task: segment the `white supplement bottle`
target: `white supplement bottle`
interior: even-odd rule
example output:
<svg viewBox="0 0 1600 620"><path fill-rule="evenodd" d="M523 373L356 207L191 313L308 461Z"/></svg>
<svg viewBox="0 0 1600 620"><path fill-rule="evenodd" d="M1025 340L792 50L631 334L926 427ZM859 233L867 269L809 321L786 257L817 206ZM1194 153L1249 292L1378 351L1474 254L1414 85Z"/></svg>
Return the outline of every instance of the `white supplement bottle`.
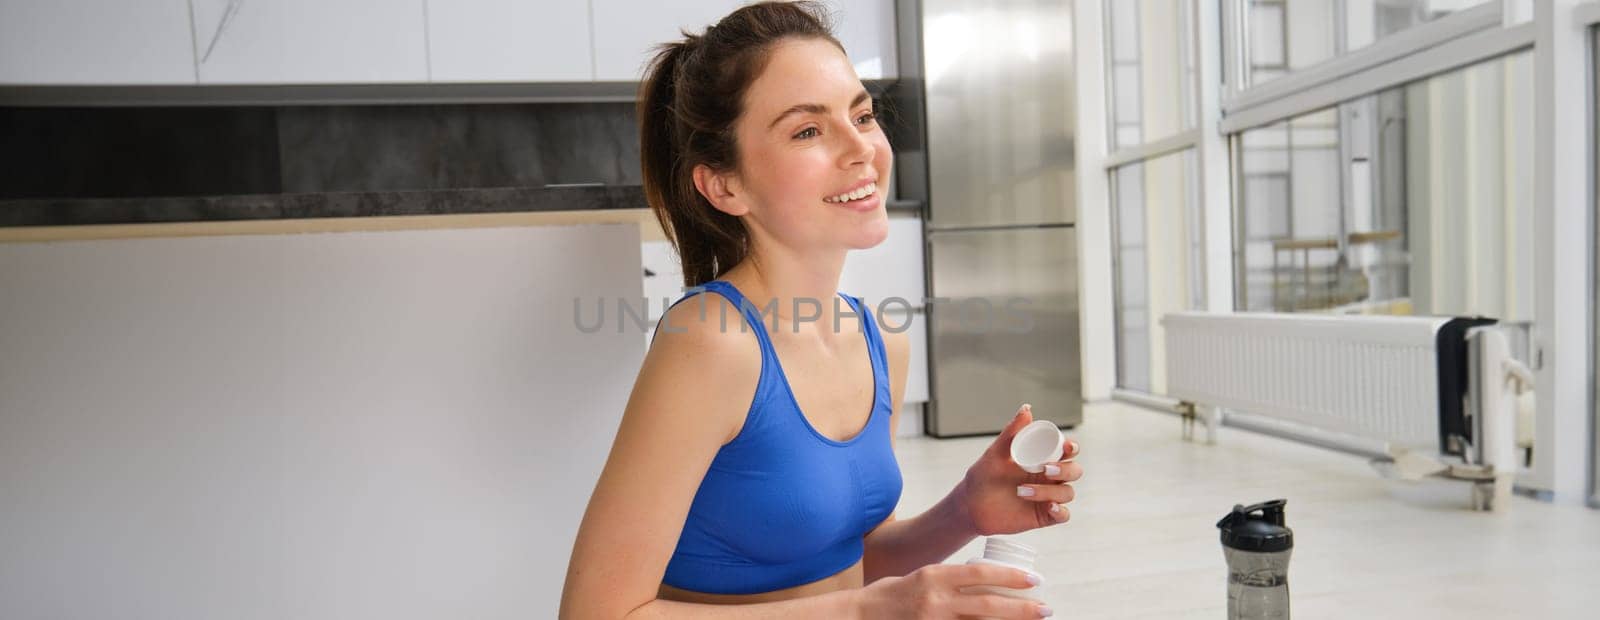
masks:
<svg viewBox="0 0 1600 620"><path fill-rule="evenodd" d="M964 587L960 590L964 593L985 593L996 594L1019 599L1042 602L1038 594L1044 585L1044 578L1035 570L1034 565L1037 554L1032 548L1002 537L993 536L986 538L983 556L969 560L966 564L992 564L1022 570L1040 578L1040 584L1029 588L1017 589L984 585Z"/></svg>

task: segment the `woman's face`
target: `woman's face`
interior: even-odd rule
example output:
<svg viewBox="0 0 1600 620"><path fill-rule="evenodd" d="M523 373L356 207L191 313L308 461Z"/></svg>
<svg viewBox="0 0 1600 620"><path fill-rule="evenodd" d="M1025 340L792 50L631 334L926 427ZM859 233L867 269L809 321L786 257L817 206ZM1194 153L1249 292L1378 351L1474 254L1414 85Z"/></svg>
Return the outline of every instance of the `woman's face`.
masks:
<svg viewBox="0 0 1600 620"><path fill-rule="evenodd" d="M733 183L735 199L749 215L746 219L758 241L775 242L801 254L814 250L861 249L877 246L887 235L888 224L884 206L892 163L892 151L874 113L873 103L844 53L827 40L795 39L776 44L763 71L746 91L743 113L734 127L741 165Z"/></svg>

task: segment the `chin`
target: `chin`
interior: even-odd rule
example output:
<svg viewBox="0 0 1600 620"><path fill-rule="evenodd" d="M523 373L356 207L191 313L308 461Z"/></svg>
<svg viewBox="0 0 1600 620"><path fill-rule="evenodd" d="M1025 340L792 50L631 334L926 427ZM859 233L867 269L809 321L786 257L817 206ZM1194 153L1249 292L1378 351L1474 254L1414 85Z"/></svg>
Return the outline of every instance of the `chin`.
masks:
<svg viewBox="0 0 1600 620"><path fill-rule="evenodd" d="M875 217L856 228L847 243L849 248L855 250L869 249L878 246L886 240L889 228L887 214L880 209Z"/></svg>

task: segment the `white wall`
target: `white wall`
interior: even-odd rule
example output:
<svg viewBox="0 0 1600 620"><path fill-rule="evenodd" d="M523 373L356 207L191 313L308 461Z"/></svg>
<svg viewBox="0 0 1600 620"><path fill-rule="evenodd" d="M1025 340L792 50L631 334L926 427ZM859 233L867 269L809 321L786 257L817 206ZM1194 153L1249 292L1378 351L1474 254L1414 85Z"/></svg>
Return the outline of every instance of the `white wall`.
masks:
<svg viewBox="0 0 1600 620"><path fill-rule="evenodd" d="M587 335L574 328L572 298L639 296L639 234L634 224L98 241L0 245L0 551L0 618L553 618L577 524L609 447L644 349L638 334L609 329Z"/></svg>

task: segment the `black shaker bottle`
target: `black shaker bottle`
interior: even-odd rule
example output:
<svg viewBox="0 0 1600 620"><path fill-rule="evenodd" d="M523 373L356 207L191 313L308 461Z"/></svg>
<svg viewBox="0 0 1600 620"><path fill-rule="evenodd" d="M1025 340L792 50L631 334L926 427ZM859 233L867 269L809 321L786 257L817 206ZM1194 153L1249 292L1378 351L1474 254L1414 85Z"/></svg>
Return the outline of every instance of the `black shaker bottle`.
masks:
<svg viewBox="0 0 1600 620"><path fill-rule="evenodd" d="M1285 524L1284 508L1286 500L1279 499L1248 506L1238 505L1217 523L1228 569L1228 615L1229 620L1288 619L1290 615L1287 569L1293 545L1293 532Z"/></svg>

